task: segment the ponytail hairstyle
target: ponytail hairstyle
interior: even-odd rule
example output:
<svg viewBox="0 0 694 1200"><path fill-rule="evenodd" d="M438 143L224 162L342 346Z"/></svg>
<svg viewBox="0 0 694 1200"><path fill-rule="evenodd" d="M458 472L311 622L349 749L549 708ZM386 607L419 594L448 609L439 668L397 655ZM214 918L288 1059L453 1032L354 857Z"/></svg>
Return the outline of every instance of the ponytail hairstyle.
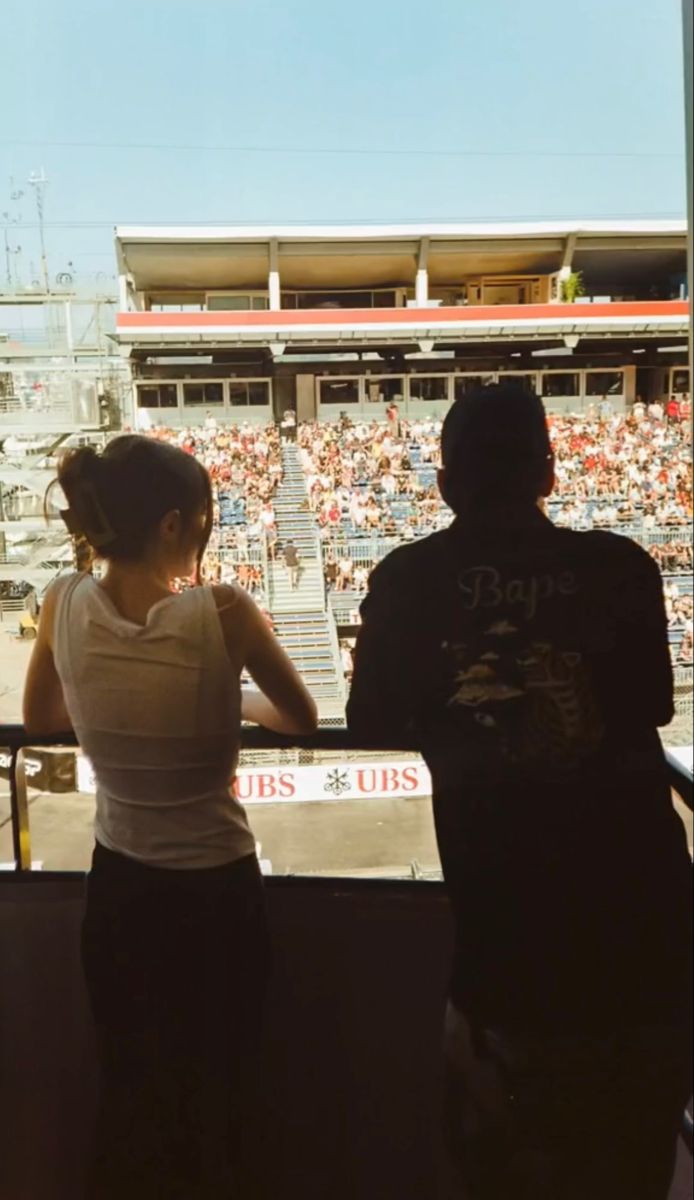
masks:
<svg viewBox="0 0 694 1200"><path fill-rule="evenodd" d="M101 455L89 446L66 452L59 461L57 478L47 489L45 504L46 513L52 488L58 483L69 505L60 513L69 531L75 538L87 541L93 556L115 561L137 561L145 556L159 523L166 513L176 509L180 512L183 537L192 529L196 519L203 513L205 518L197 556L196 582L201 583L201 562L211 533L213 518L212 490L208 473L199 461L177 447L140 435L123 435L110 441Z"/></svg>

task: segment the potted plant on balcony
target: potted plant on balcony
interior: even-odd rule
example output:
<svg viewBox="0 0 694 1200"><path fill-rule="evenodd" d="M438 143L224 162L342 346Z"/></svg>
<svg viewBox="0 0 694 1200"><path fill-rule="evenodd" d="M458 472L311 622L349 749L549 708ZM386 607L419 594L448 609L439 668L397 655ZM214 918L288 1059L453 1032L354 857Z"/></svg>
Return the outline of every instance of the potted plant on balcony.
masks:
<svg viewBox="0 0 694 1200"><path fill-rule="evenodd" d="M571 272L566 278L561 281L561 290L560 294L561 302L566 303L574 303L577 297L584 295L584 290L582 274L579 270L579 272Z"/></svg>

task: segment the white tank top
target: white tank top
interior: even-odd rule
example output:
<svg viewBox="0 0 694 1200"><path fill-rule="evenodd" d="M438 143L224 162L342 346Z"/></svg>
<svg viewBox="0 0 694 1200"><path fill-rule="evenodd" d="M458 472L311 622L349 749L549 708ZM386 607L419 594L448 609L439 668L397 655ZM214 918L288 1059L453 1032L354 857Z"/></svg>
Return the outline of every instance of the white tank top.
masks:
<svg viewBox="0 0 694 1200"><path fill-rule="evenodd" d="M240 677L228 657L212 589L202 586L161 600L150 609L144 627L123 618L105 592L88 573L71 576L58 593L55 614L54 657L68 712L81 747L92 763L97 783L95 837L103 846L148 864L173 868L216 867L255 852L255 844L244 810L231 791L240 740Z"/></svg>

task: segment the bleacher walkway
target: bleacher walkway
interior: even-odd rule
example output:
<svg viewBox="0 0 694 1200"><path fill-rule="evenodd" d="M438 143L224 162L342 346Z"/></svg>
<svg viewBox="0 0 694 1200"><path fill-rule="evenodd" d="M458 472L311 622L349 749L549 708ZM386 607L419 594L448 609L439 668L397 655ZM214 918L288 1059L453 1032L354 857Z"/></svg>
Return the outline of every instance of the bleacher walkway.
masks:
<svg viewBox="0 0 694 1200"><path fill-rule="evenodd" d="M341 716L344 712L345 690L333 615L326 610L324 581L320 549L315 522L309 508L305 475L301 466L296 445L289 443L282 446L283 478L274 500L279 545L283 547L290 538L297 548L301 560L298 587L292 591L281 551L276 563L268 563L269 605L278 637L317 701L321 717Z"/></svg>

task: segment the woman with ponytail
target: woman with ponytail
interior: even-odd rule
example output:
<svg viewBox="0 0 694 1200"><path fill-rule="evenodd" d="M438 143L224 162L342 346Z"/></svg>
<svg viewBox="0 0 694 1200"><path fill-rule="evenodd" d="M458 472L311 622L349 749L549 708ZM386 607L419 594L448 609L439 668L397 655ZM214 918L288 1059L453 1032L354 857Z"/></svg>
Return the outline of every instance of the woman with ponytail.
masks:
<svg viewBox="0 0 694 1200"><path fill-rule="evenodd" d="M61 514L71 534L106 566L98 581L87 569L56 580L47 593L25 687L24 720L29 734L73 731L93 765L97 783L94 854L88 881L82 944L83 965L97 1033L102 1083L99 1117L87 1191L90 1200L185 1197L221 1200L248 1194L241 1183L242 1119L248 1109L267 971L267 940L262 887L252 831L233 790L242 718L289 735L309 734L316 726L315 704L254 603L241 588L202 584L200 568L213 521L210 477L198 461L172 446L136 435L116 437L100 455L87 447L65 454L56 478L68 504ZM189 576L199 585L175 595L171 581ZM241 691L240 676L245 668L259 688Z"/></svg>

